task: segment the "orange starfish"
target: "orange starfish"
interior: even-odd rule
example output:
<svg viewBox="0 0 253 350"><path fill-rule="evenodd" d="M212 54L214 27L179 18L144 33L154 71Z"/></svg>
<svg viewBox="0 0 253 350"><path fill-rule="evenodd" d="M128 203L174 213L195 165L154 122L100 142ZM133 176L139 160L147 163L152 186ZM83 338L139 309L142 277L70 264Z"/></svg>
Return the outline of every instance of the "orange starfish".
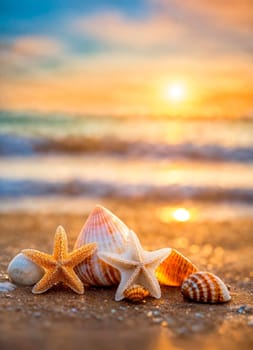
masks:
<svg viewBox="0 0 253 350"><path fill-rule="evenodd" d="M61 282L66 285L78 294L84 294L84 287L81 281L74 271L74 267L90 256L96 250L96 243L87 244L78 249L68 254L68 242L66 233L62 226L59 226L56 231L54 241L54 245L53 254L51 255L32 249L25 249L21 252L35 263L44 268L45 272L44 276L41 279L33 288L32 292L35 294L40 294L45 292L52 287L52 286Z"/></svg>

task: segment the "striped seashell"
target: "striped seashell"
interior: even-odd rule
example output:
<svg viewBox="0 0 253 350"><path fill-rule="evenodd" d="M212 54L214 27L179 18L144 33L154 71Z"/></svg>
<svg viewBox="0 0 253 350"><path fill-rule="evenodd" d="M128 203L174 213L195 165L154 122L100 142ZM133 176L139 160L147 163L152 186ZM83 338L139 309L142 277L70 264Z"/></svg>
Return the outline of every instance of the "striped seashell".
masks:
<svg viewBox="0 0 253 350"><path fill-rule="evenodd" d="M190 260L174 249L172 249L171 254L160 264L156 270L156 276L160 283L169 286L181 286L184 280L190 275L198 270L196 266L192 264Z"/></svg>
<svg viewBox="0 0 253 350"><path fill-rule="evenodd" d="M220 278L213 274L208 272L196 272L187 278L182 285L181 290L183 296L194 301L206 303L222 303L231 300L231 297L227 288L223 281Z"/></svg>
<svg viewBox="0 0 253 350"><path fill-rule="evenodd" d="M97 251L89 258L84 262L78 265L75 269L78 275L85 284L97 286L111 286L119 283L120 279L120 274L118 270L99 259L96 252L102 251L114 253L121 253L125 250L129 229L121 220L107 209L101 206L97 205L90 214L79 235L75 244L75 249L80 247L85 244L94 242L97 243Z"/></svg>
<svg viewBox="0 0 253 350"><path fill-rule="evenodd" d="M149 291L140 285L135 284L131 286L124 291L124 297L130 301L135 302L140 302L146 297L149 295Z"/></svg>

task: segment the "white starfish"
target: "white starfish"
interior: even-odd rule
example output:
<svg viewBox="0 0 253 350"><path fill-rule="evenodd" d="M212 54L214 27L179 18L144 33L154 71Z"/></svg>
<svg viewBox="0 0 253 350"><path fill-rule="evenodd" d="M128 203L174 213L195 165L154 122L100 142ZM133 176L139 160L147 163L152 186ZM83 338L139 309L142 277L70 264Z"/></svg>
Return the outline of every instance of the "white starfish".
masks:
<svg viewBox="0 0 253 350"><path fill-rule="evenodd" d="M150 252L143 249L137 236L133 231L129 231L128 244L126 251L120 254L105 252L97 252L100 259L119 270L121 277L120 283L116 292L115 299L117 301L124 299L124 291L133 284L140 284L149 291L150 295L158 299L161 297L161 293L160 286L155 274L156 268L160 265L162 261L166 259L171 252L171 248L165 248Z"/></svg>

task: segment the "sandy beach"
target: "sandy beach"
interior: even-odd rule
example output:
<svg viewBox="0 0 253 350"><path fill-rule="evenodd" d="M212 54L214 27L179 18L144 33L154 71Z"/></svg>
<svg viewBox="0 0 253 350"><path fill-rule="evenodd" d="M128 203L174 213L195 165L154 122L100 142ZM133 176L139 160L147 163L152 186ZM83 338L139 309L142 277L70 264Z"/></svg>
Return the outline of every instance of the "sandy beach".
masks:
<svg viewBox="0 0 253 350"><path fill-rule="evenodd" d="M174 222L162 223L155 214L159 203L147 202L116 201L108 200L103 203L137 233L145 249L152 250L167 246L175 248L192 260L200 269L212 272L221 277L229 287L232 298L231 302L219 305L193 303L183 299L179 288L162 287L162 296L159 301L148 297L142 304L133 304L126 301L114 302L115 288L87 288L84 295L80 296L61 286L57 286L45 294L36 296L31 293L31 287L18 287L12 292L0 293L0 349L65 349L69 348L76 349L81 347L89 349L160 349L225 349L252 349L253 343L253 245L252 228L253 220L240 218L227 221L210 221L178 223ZM56 226L61 223L66 230L71 248L88 214L78 215L62 213L49 214L13 212L0 215L1 234L0 239L0 279L2 283L7 280L6 270L9 262L21 249L30 247L51 253L53 238Z"/></svg>

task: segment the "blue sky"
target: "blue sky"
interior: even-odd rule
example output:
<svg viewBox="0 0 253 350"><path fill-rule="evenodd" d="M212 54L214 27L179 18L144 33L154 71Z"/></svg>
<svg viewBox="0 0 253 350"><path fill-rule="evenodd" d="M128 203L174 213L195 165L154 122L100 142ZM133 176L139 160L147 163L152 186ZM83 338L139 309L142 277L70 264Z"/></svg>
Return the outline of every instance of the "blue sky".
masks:
<svg viewBox="0 0 253 350"><path fill-rule="evenodd" d="M57 29L55 23L59 22L62 23L67 18L80 15L87 15L91 13L114 9L121 11L131 16L141 16L146 13L147 7L144 1L131 1L123 0L119 1L115 0L105 1L92 1L76 0L72 1L66 0L45 0L41 1L27 0L18 1L14 0L2 0L0 4L0 36L8 36L33 32L48 32L49 27L52 30ZM38 28L35 27L39 24Z"/></svg>

